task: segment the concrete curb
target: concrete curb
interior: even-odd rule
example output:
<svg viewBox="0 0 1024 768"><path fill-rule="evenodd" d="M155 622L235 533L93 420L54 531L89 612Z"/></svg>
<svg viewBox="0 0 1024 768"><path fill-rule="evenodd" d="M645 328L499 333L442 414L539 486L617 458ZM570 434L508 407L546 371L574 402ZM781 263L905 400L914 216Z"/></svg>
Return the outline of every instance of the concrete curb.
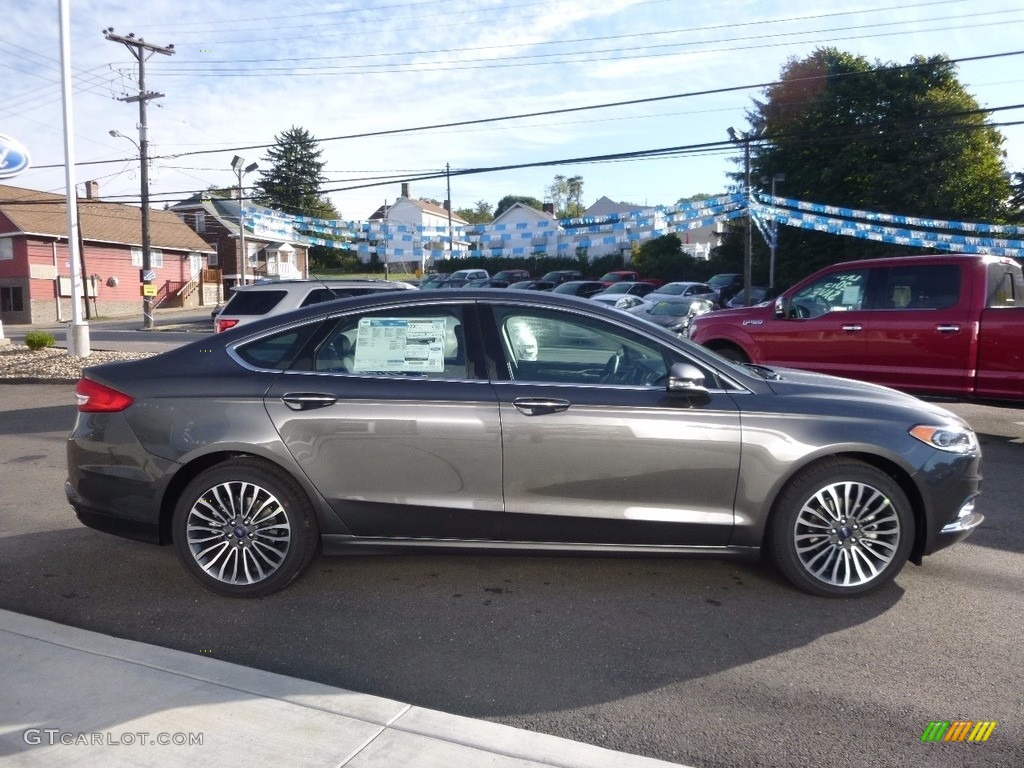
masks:
<svg viewBox="0 0 1024 768"><path fill-rule="evenodd" d="M651 768L676 764L616 752L556 737L449 714L209 658L95 633L0 609L0 657L6 676L0 706L0 757L5 765L191 766L198 764L261 766L343 766L347 768L417 766L451 768L556 766L560 768ZM183 743L199 734L203 743ZM172 743L158 743L160 736L172 738Z"/></svg>

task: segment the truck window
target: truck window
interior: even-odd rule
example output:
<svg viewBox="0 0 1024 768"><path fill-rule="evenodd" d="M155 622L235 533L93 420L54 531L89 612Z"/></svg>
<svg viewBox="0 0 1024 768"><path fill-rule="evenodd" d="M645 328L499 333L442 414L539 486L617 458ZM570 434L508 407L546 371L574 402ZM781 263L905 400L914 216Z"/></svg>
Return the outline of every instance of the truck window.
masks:
<svg viewBox="0 0 1024 768"><path fill-rule="evenodd" d="M1011 264L991 264L988 270L988 290L986 307L991 308L1008 308L1024 306L1024 278L1020 269Z"/></svg>
<svg viewBox="0 0 1024 768"><path fill-rule="evenodd" d="M881 309L942 309L956 306L959 302L961 287L961 266L956 264L941 264L898 267L888 270L887 280L882 296Z"/></svg>
<svg viewBox="0 0 1024 768"><path fill-rule="evenodd" d="M814 318L833 311L850 311L863 309L868 272L864 270L852 270L827 274L794 294L790 304L790 316L798 318Z"/></svg>

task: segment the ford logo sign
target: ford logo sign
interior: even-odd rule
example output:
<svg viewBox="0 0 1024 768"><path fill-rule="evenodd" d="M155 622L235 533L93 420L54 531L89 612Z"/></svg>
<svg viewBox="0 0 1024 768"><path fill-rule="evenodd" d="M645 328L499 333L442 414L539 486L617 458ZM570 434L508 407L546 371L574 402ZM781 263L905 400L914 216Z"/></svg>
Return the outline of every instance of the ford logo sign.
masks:
<svg viewBox="0 0 1024 768"><path fill-rule="evenodd" d="M17 141L0 133L0 178L6 178L14 176L25 170L29 167L29 156L27 150Z"/></svg>

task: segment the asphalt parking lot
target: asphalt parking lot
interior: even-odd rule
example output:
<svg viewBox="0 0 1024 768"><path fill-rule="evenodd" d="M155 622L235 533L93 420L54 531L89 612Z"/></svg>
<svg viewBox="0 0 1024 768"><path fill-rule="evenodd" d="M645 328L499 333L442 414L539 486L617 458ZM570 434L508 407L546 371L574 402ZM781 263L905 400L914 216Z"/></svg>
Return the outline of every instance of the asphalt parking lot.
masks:
<svg viewBox="0 0 1024 768"><path fill-rule="evenodd" d="M674 559L424 555L318 559L298 583L262 601L237 601L216 597L191 582L169 550L111 537L79 526L64 499L64 441L75 418L71 385L0 385L0 607L66 624L430 707L695 766L1020 766L1024 748L1024 655L1020 643L1024 614L1020 471L1024 463L1024 409L952 403L979 431L985 455L984 525L967 541L906 569L893 584L868 598L835 602L798 593L766 566ZM987 743L923 743L920 736L931 720L995 720L997 725Z"/></svg>

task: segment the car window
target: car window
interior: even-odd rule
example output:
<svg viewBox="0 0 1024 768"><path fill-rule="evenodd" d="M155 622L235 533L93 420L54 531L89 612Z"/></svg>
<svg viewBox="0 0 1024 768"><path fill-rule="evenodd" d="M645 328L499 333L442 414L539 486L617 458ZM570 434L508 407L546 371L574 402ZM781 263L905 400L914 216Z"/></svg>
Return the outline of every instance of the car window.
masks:
<svg viewBox="0 0 1024 768"><path fill-rule="evenodd" d="M663 348L656 343L601 320L537 308L495 307L497 323L511 378L517 381L563 384L663 387L668 369Z"/></svg>
<svg viewBox="0 0 1024 768"><path fill-rule="evenodd" d="M250 290L235 292L225 306L221 313L226 316L231 315L263 315L269 313L288 293L283 290Z"/></svg>
<svg viewBox="0 0 1024 768"><path fill-rule="evenodd" d="M285 370L295 367L300 354L322 323L316 322L276 333L238 346L235 351L239 358L252 367L264 370Z"/></svg>
<svg viewBox="0 0 1024 768"><path fill-rule="evenodd" d="M438 307L407 307L376 310L344 316L314 353L313 369L317 371L376 376L405 376L421 378L469 378L461 308L454 306Z"/></svg>
<svg viewBox="0 0 1024 768"><path fill-rule="evenodd" d="M881 309L941 309L954 306L959 302L961 275L961 268L954 264L896 267L887 270L886 284L882 293Z"/></svg>
<svg viewBox="0 0 1024 768"><path fill-rule="evenodd" d="M809 284L793 295L790 305L790 316L800 318L813 318L835 311L850 311L863 309L868 274L868 270L851 270L830 273Z"/></svg>
<svg viewBox="0 0 1024 768"><path fill-rule="evenodd" d="M301 305L303 307L332 300L351 295L349 292L340 289L335 290L325 287L312 290L303 301Z"/></svg>

